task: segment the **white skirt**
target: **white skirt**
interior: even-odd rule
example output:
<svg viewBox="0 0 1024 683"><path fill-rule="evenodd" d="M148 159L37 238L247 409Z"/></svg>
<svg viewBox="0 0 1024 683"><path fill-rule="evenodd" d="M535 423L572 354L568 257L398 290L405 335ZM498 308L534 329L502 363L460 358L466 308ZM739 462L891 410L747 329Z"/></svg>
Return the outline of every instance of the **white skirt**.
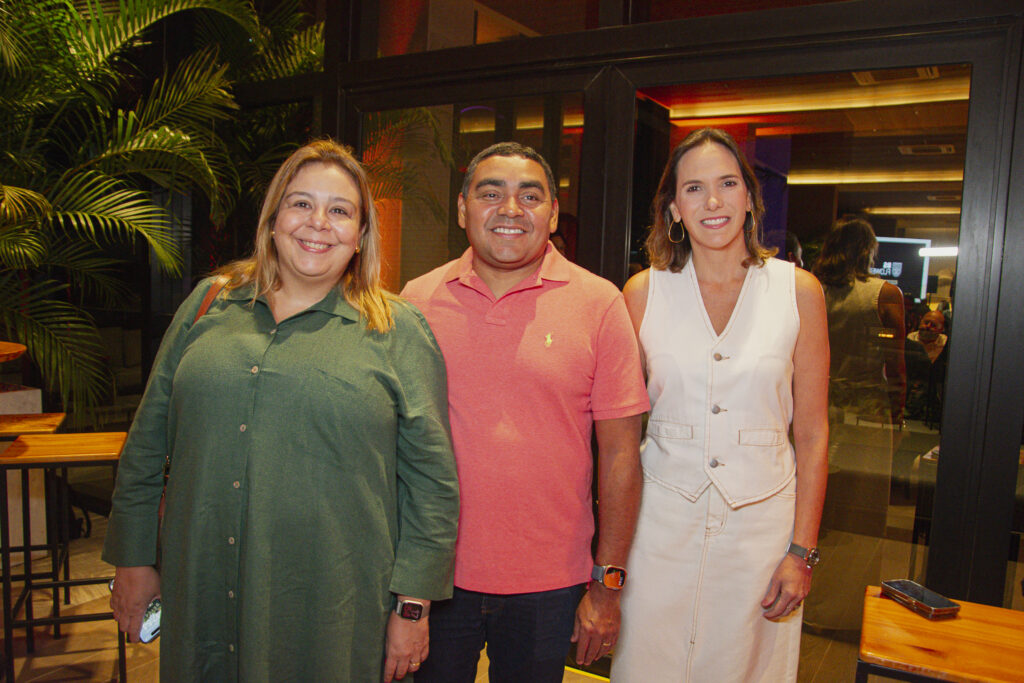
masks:
<svg viewBox="0 0 1024 683"><path fill-rule="evenodd" d="M799 661L802 607L787 617L772 622L764 618L760 604L775 569L784 557L792 536L795 506L795 481L769 499L732 510L712 484L695 503L645 477L638 526L628 564L628 579L622 597L622 629L612 656L611 680L615 683L665 683L684 680L699 683L776 683L796 680Z"/></svg>

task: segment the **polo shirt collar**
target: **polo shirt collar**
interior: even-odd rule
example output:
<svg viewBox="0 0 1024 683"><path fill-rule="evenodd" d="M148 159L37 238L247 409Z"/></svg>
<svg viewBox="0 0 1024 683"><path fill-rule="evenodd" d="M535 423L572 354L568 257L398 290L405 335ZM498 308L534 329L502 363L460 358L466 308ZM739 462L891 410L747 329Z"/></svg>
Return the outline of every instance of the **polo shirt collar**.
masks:
<svg viewBox="0 0 1024 683"><path fill-rule="evenodd" d="M570 278L570 262L549 242L546 246L540 268L513 287L506 294L534 287L542 286L543 281L569 282ZM448 283L457 281L464 285L485 293L489 293L490 289L477 274L473 268L473 250L470 246L460 258L453 262L445 275L444 281Z"/></svg>
<svg viewBox="0 0 1024 683"><path fill-rule="evenodd" d="M319 311L334 316L343 318L347 320L357 322L359 318L359 313L345 298L339 286L332 288L323 299L309 307L306 311ZM225 300L248 302L252 301L255 285L251 283L224 293ZM260 302L270 308L265 295L256 296L256 301Z"/></svg>

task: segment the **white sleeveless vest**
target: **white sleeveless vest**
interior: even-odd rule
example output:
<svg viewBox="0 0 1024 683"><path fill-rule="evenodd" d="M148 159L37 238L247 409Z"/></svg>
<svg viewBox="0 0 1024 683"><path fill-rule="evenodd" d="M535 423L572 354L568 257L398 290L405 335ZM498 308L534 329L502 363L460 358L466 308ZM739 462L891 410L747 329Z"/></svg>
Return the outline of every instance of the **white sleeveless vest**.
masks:
<svg viewBox="0 0 1024 683"><path fill-rule="evenodd" d="M795 476L795 458L787 435L793 414L792 386L794 349L800 328L795 293L794 264L772 258L762 267L749 266L735 309L721 336L716 335L703 304L691 259L680 273L651 269L646 309L639 335L646 359L651 412L641 458L646 475L694 502L712 482L733 509L762 500L783 489Z"/></svg>

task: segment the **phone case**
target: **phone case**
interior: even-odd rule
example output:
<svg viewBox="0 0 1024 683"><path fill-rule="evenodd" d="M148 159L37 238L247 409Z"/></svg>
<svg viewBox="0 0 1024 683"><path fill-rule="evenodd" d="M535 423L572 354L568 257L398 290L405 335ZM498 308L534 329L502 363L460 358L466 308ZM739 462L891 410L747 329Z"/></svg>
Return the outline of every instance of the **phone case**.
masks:
<svg viewBox="0 0 1024 683"><path fill-rule="evenodd" d="M918 597L910 595L889 581L882 581L881 593L926 618L933 620L952 618L960 611L960 605L913 582L909 582L913 587L926 595L930 593L945 601L949 605L941 606L930 605Z"/></svg>

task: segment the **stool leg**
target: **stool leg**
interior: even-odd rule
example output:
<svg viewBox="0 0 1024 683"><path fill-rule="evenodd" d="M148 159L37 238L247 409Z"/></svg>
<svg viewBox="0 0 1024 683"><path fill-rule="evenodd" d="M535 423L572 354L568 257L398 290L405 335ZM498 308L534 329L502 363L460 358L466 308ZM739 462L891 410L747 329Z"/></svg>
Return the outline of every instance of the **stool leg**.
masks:
<svg viewBox="0 0 1024 683"><path fill-rule="evenodd" d="M22 516L24 559L24 571L25 577L24 581L26 593L25 608L25 618L28 623L26 627L26 651L30 653L34 652L34 631L32 626L33 614L32 583L32 559L30 519L29 469L21 469L22 502Z"/></svg>
<svg viewBox="0 0 1024 683"><path fill-rule="evenodd" d="M858 658L857 664L856 673L855 683L867 683L868 677L868 673L866 664Z"/></svg>
<svg viewBox="0 0 1024 683"><path fill-rule="evenodd" d="M49 469L45 469L44 474L47 500L51 502L47 507L47 541L51 558L50 580L54 582L59 581L60 555L60 531L59 520L61 507L58 490L58 484L55 474ZM55 587L51 589L51 604L52 616L59 617L60 613L59 588ZM60 624L53 624L53 638L61 638ZM56 519L49 512L53 507L57 510Z"/></svg>
<svg viewBox="0 0 1024 683"><path fill-rule="evenodd" d="M3 573L2 582L4 647L2 667L7 681L14 681L13 624L10 545L10 535L8 511L8 484L7 469L3 467L0 471L0 565Z"/></svg>
<svg viewBox="0 0 1024 683"><path fill-rule="evenodd" d="M63 484L60 489L61 497L60 504L60 508L62 512L60 516L62 531L61 539L63 558L64 580L70 581L70 528L68 515L63 513L63 511L71 512L68 473L68 469L66 467L62 469ZM70 605L71 601L70 590L71 592L71 586L64 586L64 605Z"/></svg>
<svg viewBox="0 0 1024 683"><path fill-rule="evenodd" d="M124 683L127 681L126 664L126 638L125 633L118 628L118 656L119 660L118 664L119 668L119 682Z"/></svg>

